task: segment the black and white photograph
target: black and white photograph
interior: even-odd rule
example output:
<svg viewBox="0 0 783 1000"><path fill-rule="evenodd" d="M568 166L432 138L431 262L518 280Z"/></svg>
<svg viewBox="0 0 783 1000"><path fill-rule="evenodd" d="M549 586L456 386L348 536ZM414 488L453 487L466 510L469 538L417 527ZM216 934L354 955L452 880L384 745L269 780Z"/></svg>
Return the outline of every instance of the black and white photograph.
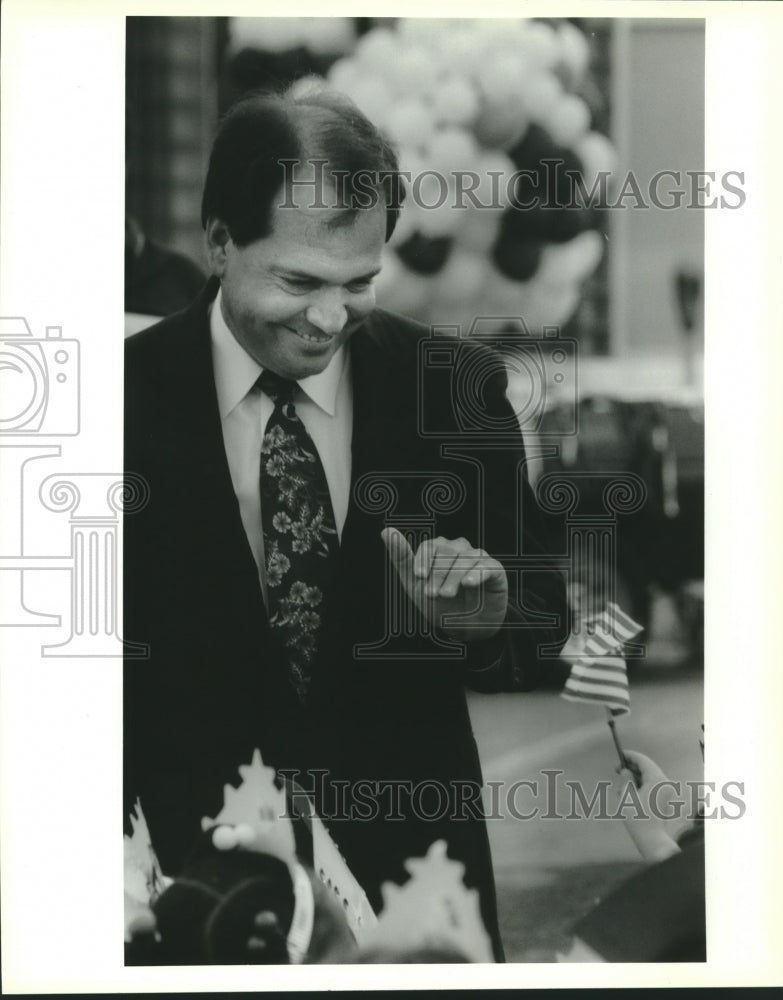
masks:
<svg viewBox="0 0 783 1000"><path fill-rule="evenodd" d="M782 911L775 786L781 685L775 667L776 377L781 361L773 266L773 53L782 18L761 4L576 4L347 16L239 4L227 13L203 4L158 12L149 5L10 4L4 18L0 395L2 650L4 979L19 993L430 987L776 985L782 974L774 943ZM53 964L43 971L33 956L52 939Z"/></svg>

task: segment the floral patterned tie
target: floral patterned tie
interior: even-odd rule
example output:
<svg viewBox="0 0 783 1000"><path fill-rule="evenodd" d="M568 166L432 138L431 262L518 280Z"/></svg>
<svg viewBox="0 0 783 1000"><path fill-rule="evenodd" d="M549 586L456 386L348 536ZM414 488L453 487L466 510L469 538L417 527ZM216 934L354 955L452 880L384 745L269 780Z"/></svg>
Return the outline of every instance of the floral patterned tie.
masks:
<svg viewBox="0 0 783 1000"><path fill-rule="evenodd" d="M261 505L265 553L268 613L270 624L280 635L287 654L291 680L301 703L306 703L312 668L318 646L318 636L325 619L326 606L338 543L334 517L324 469L312 440L296 412L293 400L296 383L267 370L259 378L257 384L275 403L265 430L261 450L260 475Z"/></svg>

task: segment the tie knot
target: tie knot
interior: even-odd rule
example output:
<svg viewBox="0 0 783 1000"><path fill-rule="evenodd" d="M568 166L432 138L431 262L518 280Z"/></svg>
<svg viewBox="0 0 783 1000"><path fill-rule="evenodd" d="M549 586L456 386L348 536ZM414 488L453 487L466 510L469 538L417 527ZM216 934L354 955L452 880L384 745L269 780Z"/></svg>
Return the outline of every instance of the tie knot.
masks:
<svg viewBox="0 0 783 1000"><path fill-rule="evenodd" d="M256 383L261 390L273 400L275 404L283 404L292 402L297 383L293 380L287 379L267 369L262 372Z"/></svg>

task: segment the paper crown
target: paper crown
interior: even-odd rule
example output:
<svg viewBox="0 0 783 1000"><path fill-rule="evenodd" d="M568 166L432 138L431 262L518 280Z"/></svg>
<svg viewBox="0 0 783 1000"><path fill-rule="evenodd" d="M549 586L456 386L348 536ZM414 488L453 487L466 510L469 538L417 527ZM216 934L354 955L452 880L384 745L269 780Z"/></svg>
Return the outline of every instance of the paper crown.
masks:
<svg viewBox="0 0 783 1000"><path fill-rule="evenodd" d="M151 913L151 906L172 881L163 874L153 847L147 823L139 799L137 799L130 815L132 836L124 835L124 908L125 938L126 944L132 940L134 926L155 926Z"/></svg>
<svg viewBox="0 0 783 1000"><path fill-rule="evenodd" d="M239 770L242 780L238 788L225 784L223 807L215 818L203 817L201 823L203 831L216 827L213 837L216 846L228 849L235 847L274 855L287 863L293 871L296 866L296 844L285 792L274 784L274 769L264 766L260 752L256 748L250 765L241 765ZM342 905L347 922L357 941L361 942L367 930L375 925L376 918L363 890L354 877L324 825L314 811L311 801L302 790L297 788L293 803L297 813L307 817L307 828L312 839L313 868L325 886L331 890Z"/></svg>
<svg viewBox="0 0 783 1000"><path fill-rule="evenodd" d="M153 901L166 888L170 881L163 874L152 844L148 826L138 797L130 815L132 836L124 835L124 861L125 893L136 901L145 905Z"/></svg>
<svg viewBox="0 0 783 1000"><path fill-rule="evenodd" d="M234 827L239 837L238 843L246 850L273 855L291 866L296 863L296 854L294 832L288 815L285 791L274 784L275 770L264 766L259 749L255 749L250 765L241 765L238 770L242 779L237 789L228 783L224 787L224 802L221 810L215 818L203 817L201 821L202 830L206 831L212 827Z"/></svg>
<svg viewBox="0 0 783 1000"><path fill-rule="evenodd" d="M489 937L481 919L477 889L466 889L463 881L464 865L447 857L447 842L441 839L431 845L425 857L408 859L404 864L412 878L402 886L387 882L381 887L384 905L377 924L363 943L365 949L376 949L396 952L415 951L427 946L462 953L470 962L493 962L493 955Z"/></svg>

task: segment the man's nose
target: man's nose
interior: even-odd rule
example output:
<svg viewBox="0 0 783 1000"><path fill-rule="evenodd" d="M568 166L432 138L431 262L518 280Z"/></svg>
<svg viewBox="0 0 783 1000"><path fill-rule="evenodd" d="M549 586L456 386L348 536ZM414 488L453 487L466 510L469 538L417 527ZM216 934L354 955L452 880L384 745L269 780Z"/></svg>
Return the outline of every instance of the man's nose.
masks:
<svg viewBox="0 0 783 1000"><path fill-rule="evenodd" d="M323 292L308 308L305 313L307 321L325 334L336 335L342 330L348 319L348 312L343 297L341 289L333 289Z"/></svg>

